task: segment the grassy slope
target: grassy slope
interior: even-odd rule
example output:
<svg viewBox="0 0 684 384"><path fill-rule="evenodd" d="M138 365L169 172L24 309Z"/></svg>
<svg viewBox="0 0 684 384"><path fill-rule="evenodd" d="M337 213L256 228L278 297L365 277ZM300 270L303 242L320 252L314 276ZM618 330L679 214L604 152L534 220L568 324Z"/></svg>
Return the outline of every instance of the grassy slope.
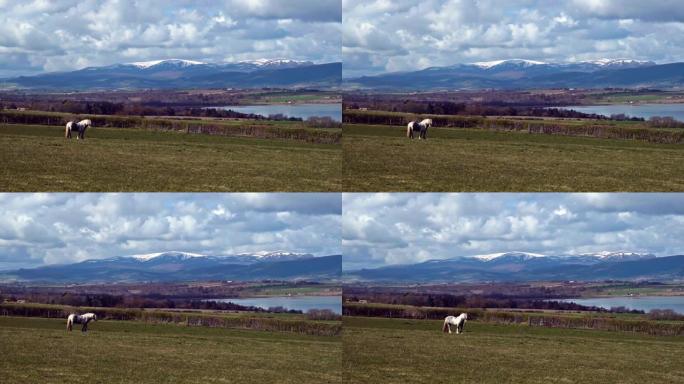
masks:
<svg viewBox="0 0 684 384"><path fill-rule="evenodd" d="M68 141L63 138L63 129L59 127L0 125L0 162L4 165L0 171L0 190L11 191L332 191L341 189L341 150L339 146L307 144L280 140L223 137L128 129L124 130L96 128L89 132L86 142ZM89 166L78 166L82 162Z"/></svg>
<svg viewBox="0 0 684 384"><path fill-rule="evenodd" d="M63 320L28 318L0 318L0 369L3 383L43 382L48 383L110 383L129 382L162 383L218 383L233 382L256 383L274 382L285 383L341 383L341 338L301 336L277 333L168 325L150 325L134 322L100 321L90 326L91 331L86 337L78 331L66 333Z"/></svg>
<svg viewBox="0 0 684 384"><path fill-rule="evenodd" d="M627 333L495 325L469 322L463 335L446 335L441 333L441 321L379 319L345 317L343 336L343 370L346 382L361 383L558 383L634 383L657 382L665 383L684 382L684 338L672 338L632 335Z"/></svg>
<svg viewBox="0 0 684 384"><path fill-rule="evenodd" d="M684 146L648 143L628 140L616 140L466 129L433 128L427 141L411 141L405 138L405 128L385 126L345 125L343 129L344 189L350 191L557 191L684 191Z"/></svg>

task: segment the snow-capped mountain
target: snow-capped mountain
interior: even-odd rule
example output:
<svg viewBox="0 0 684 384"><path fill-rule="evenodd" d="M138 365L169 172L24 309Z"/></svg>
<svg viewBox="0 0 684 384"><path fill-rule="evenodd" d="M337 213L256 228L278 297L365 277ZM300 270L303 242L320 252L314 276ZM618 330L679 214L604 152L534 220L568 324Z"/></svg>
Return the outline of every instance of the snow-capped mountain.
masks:
<svg viewBox="0 0 684 384"><path fill-rule="evenodd" d="M623 261L628 260L634 260L655 258L656 256L654 254L650 253L628 252L624 251L603 251L596 253L586 253L578 255L584 257L591 257L606 261L607 260L619 260Z"/></svg>
<svg viewBox="0 0 684 384"><path fill-rule="evenodd" d="M87 260L76 264L57 265L11 271L0 272L0 281L5 280L57 282L103 282L126 281L188 281L211 280L251 280L274 279L280 280L301 279L315 280L338 279L341 272L341 255L315 257L309 254L280 251L257 252L253 254L246 254L221 256L187 252L171 251Z"/></svg>
<svg viewBox="0 0 684 384"><path fill-rule="evenodd" d="M261 59L235 62L213 63L192 60L176 59L165 59L163 60L158 60L135 62L118 65L121 66L131 66L142 69L176 68L180 69L185 68L200 66L237 70L253 71L265 69L275 69L292 68L315 65L310 61L304 61L288 59Z"/></svg>
<svg viewBox="0 0 684 384"><path fill-rule="evenodd" d="M271 261L280 260L278 261L312 258L315 256L307 253L301 253L282 251L261 251L251 254L248 253L238 254L238 256L248 256L255 257L257 260L262 261L268 260Z"/></svg>
<svg viewBox="0 0 684 384"><path fill-rule="evenodd" d="M513 251L509 252L486 254L471 256L469 257L483 261L504 260L502 259L525 261L542 258L561 260L577 260L584 259L588 262L592 262L596 260L632 260L652 258L657 257L651 253L645 253L622 251L604 251L593 253L585 253L577 255L546 255L537 253Z"/></svg>
<svg viewBox="0 0 684 384"><path fill-rule="evenodd" d="M684 79L681 75L684 71L684 63L676 63L659 65L651 61L619 58L617 59L601 59L577 62L548 62L524 59L507 59L477 62L468 64L458 64L442 67L432 67L421 70L400 72L346 79L344 83L355 88L389 88L402 89L407 87L415 92L417 85L422 89L477 89L481 88L508 89L575 87L579 88L614 87L634 87L661 86L670 88L684 85Z"/></svg>
<svg viewBox="0 0 684 384"><path fill-rule="evenodd" d="M605 58L601 59L580 62L580 64L591 64L606 68L611 67L631 68L643 66L649 66L656 65L656 63L652 61L648 61L629 59L608 59Z"/></svg>
<svg viewBox="0 0 684 384"><path fill-rule="evenodd" d="M482 62L477 62L470 64L480 68L489 69L500 66L504 65L513 66L524 67L528 67L542 65L547 65L547 63L539 61L520 59L510 59L506 60L498 60Z"/></svg>
<svg viewBox="0 0 684 384"><path fill-rule="evenodd" d="M397 265L346 272L349 277L356 280L383 281L424 282L503 281L548 281L571 280L593 281L598 280L652 280L657 281L684 280L684 255L660 257L647 253L620 251L605 251L595 253L576 255L547 255L525 252L508 252L428 261L415 264Z"/></svg>
<svg viewBox="0 0 684 384"><path fill-rule="evenodd" d="M284 87L318 87L337 86L341 81L341 63L316 64L310 61L301 61L289 59L261 59L252 61L213 63L183 59L161 59L157 60L142 61L98 67L90 67L70 72L49 73L35 76L25 76L7 79L0 79L0 86L47 89L56 88L81 89L117 89L121 88L180 89L233 87L238 88L269 87L273 86Z"/></svg>
<svg viewBox="0 0 684 384"><path fill-rule="evenodd" d="M541 254L525 252L517 252L513 252L495 253L491 254L487 254L472 256L473 258L485 261L491 261L496 259L500 260L504 259L515 260L519 260L524 261L547 256Z"/></svg>
<svg viewBox="0 0 684 384"><path fill-rule="evenodd" d="M207 65L207 63L198 61L178 59L168 59L164 60L158 60L128 63L122 65L129 65L134 66L140 68L146 69L162 65L173 66L183 68L198 65Z"/></svg>
<svg viewBox="0 0 684 384"><path fill-rule="evenodd" d="M174 258L180 260L186 260L191 258L200 257L207 257L207 255L200 254L187 252L170 251L166 252L162 252L146 254L140 254L128 256L138 260L144 261L148 261L153 259L166 258Z"/></svg>
<svg viewBox="0 0 684 384"><path fill-rule="evenodd" d="M253 253L242 253L234 255L226 255L220 256L186 252L172 251L143 254L139 254L128 256L123 256L145 262L154 261L158 261L163 259L167 261L182 261L195 258L214 259L219 259L236 263L247 264L258 262L263 262L284 261L313 258L314 255L307 253L301 253L278 250L279 251L260 251Z"/></svg>
<svg viewBox="0 0 684 384"><path fill-rule="evenodd" d="M302 66L309 66L315 64L310 61L304 61L288 59L284 59L261 59L246 61L242 61L238 63L243 64L250 64L260 68L277 68L275 67L284 68L292 68Z"/></svg>

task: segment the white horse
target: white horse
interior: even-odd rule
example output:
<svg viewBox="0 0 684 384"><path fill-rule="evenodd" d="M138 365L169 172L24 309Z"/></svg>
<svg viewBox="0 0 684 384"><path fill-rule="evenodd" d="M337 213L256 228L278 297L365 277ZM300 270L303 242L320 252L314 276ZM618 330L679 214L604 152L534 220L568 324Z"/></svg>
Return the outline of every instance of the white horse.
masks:
<svg viewBox="0 0 684 384"><path fill-rule="evenodd" d="M467 313L462 313L458 316L447 316L444 321L443 328L443 332L447 332L451 334L452 332L451 327L452 325L456 326L456 334L460 334L463 330L465 324L468 318Z"/></svg>
<svg viewBox="0 0 684 384"><path fill-rule="evenodd" d="M65 130L65 138L71 138L72 130L77 129L78 131L77 135L77 139L85 139L85 132L88 127L92 126L92 122L90 119L80 120L77 124L73 121L67 122Z"/></svg>
<svg viewBox="0 0 684 384"><path fill-rule="evenodd" d="M408 123L407 128L407 137L412 139L414 135L414 131L419 131L419 139L427 139L427 132L428 128L432 126L432 119L425 119L420 122L412 121Z"/></svg>
<svg viewBox="0 0 684 384"><path fill-rule="evenodd" d="M72 331L73 324L82 324L82 332L87 332L88 324L89 322L97 320L97 316L93 313L87 313L82 315L70 314L67 319L67 331Z"/></svg>

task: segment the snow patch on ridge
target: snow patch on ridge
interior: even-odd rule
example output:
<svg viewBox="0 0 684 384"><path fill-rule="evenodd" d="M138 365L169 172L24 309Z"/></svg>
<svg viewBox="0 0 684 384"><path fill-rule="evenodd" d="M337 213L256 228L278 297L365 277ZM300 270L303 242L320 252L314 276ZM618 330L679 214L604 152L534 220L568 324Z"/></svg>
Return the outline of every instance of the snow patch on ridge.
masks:
<svg viewBox="0 0 684 384"><path fill-rule="evenodd" d="M172 63L177 65L181 67L186 67L194 65L203 65L207 63L192 60L174 59L167 59L165 60L158 60L139 62L133 62L128 64L144 69L148 68L164 63Z"/></svg>
<svg viewBox="0 0 684 384"><path fill-rule="evenodd" d="M504 252L502 253L498 253L478 255L472 256L472 257L480 260L489 261L496 259L501 257L508 256L518 257L527 260L542 257L546 257L546 255L534 253L524 252Z"/></svg>

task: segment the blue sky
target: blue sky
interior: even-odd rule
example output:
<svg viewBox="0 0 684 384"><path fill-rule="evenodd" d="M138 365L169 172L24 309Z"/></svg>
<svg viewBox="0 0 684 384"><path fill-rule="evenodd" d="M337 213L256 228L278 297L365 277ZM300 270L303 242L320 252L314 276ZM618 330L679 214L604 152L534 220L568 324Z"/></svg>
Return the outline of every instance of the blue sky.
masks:
<svg viewBox="0 0 684 384"><path fill-rule="evenodd" d="M662 256L684 253L684 194L628 194L614 193L566 194L560 193L538 194L483 193L437 194L344 194L342 226L343 264L345 269L414 263L435 259L517 251L556 255L622 251L651 253Z"/></svg>
<svg viewBox="0 0 684 384"><path fill-rule="evenodd" d="M341 194L298 194L294 193L240 194L92 194L88 193L48 194L17 194L0 194L0 270L129 255L151 253L174 250L215 255L228 255L237 253L280 250L313 254L319 256L341 253Z"/></svg>
<svg viewBox="0 0 684 384"><path fill-rule="evenodd" d="M36 0L24 1L0 0L0 77L42 72L63 71L118 63L173 58L215 62L249 60L263 58L286 58L319 62L341 61L341 0L193 0Z"/></svg>
<svg viewBox="0 0 684 384"><path fill-rule="evenodd" d="M684 61L684 2L677 0L643 1L639 0L372 0L343 0L343 50L344 76L422 69L426 67L515 58L560 62L591 60L603 58L625 58L666 62Z"/></svg>

